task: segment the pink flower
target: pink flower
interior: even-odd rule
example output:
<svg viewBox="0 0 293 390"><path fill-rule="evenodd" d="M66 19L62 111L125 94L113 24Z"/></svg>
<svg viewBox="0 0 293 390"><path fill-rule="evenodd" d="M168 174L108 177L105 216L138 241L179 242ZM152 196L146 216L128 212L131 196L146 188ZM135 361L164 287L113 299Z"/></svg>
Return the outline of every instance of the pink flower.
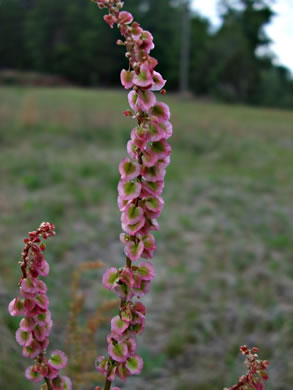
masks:
<svg viewBox="0 0 293 390"><path fill-rule="evenodd" d="M133 204L129 204L126 208L124 212L122 214L121 221L125 224L135 224L142 220L144 217L144 212L142 208L137 206Z"/></svg>
<svg viewBox="0 0 293 390"><path fill-rule="evenodd" d="M119 334L123 334L126 329L128 328L129 324L123 321L122 320L118 314L117 316L113 317L111 321L111 330L116 333Z"/></svg>
<svg viewBox="0 0 293 390"><path fill-rule="evenodd" d="M138 108L143 111L147 111L152 107L154 106L156 102L156 98L152 91L145 90L138 90L138 94L136 103L135 108Z"/></svg>
<svg viewBox="0 0 293 390"><path fill-rule="evenodd" d="M153 38L152 34L148 31L143 31L142 34L141 34L138 42L140 49L144 49L148 54L154 47Z"/></svg>
<svg viewBox="0 0 293 390"><path fill-rule="evenodd" d="M111 269L106 270L103 276L103 283L106 288L110 290L112 290L116 287L119 280L119 274L117 268L113 267L109 268Z"/></svg>
<svg viewBox="0 0 293 390"><path fill-rule="evenodd" d="M140 70L139 74L135 75L133 79L134 84L137 86L145 88L149 88L152 86L153 82L152 75L149 68L148 64L144 63L143 63L140 68Z"/></svg>
<svg viewBox="0 0 293 390"><path fill-rule="evenodd" d="M114 25L117 21L115 17L113 15L109 14L107 15L105 15L104 18L105 21L112 29Z"/></svg>
<svg viewBox="0 0 293 390"><path fill-rule="evenodd" d="M110 343L108 346L108 352L111 358L116 361L121 363L125 362L128 356L128 349L127 344L122 342L122 343L117 342L116 344Z"/></svg>
<svg viewBox="0 0 293 390"><path fill-rule="evenodd" d="M134 355L130 357L129 357L126 362L125 365L131 374L137 375L141 373L143 366L143 362L142 358L138 355Z"/></svg>
<svg viewBox="0 0 293 390"><path fill-rule="evenodd" d="M8 309L10 315L13 316L19 316L23 315L25 310L24 305L24 301L18 298L14 298L9 304Z"/></svg>
<svg viewBox="0 0 293 390"><path fill-rule="evenodd" d="M150 262L142 261L138 266L137 272L140 279L143 280L149 281L153 279L155 276L155 272L154 268Z"/></svg>
<svg viewBox="0 0 293 390"><path fill-rule="evenodd" d="M25 331L20 328L19 328L16 333L16 339L19 345L23 346L24 347L29 346L32 342L33 340L32 333L28 331Z"/></svg>
<svg viewBox="0 0 293 390"><path fill-rule="evenodd" d="M43 376L37 371L36 370L34 366L29 366L25 371L25 377L30 381L37 383L41 382L43 380Z"/></svg>
<svg viewBox="0 0 293 390"><path fill-rule="evenodd" d="M50 359L48 361L49 365L53 368L59 370L65 367L67 363L67 358L63 351L57 350L56 350L52 352L51 355Z"/></svg>
<svg viewBox="0 0 293 390"><path fill-rule="evenodd" d="M121 177L121 179L125 181L129 181L136 178L140 173L140 169L141 169L139 164L133 161L129 158L124 158L119 165L119 170Z"/></svg>
<svg viewBox="0 0 293 390"><path fill-rule="evenodd" d="M130 88L134 85L133 80L135 74L134 71L128 71L124 69L123 68L120 75L121 83L125 89L129 89Z"/></svg>
<svg viewBox="0 0 293 390"><path fill-rule="evenodd" d="M65 376L62 376L63 381L64 385L64 390L72 390L72 383L69 377Z"/></svg>
<svg viewBox="0 0 293 390"><path fill-rule="evenodd" d="M153 73L153 84L151 89L154 91L156 91L160 90L165 86L166 82L166 80L164 80L161 74L155 71Z"/></svg>
<svg viewBox="0 0 293 390"><path fill-rule="evenodd" d="M128 24L132 23L133 19L133 18L132 14L126 11L121 11L119 14L118 23L124 24Z"/></svg>
<svg viewBox="0 0 293 390"><path fill-rule="evenodd" d="M118 188L118 192L121 199L127 200L131 200L135 199L140 195L141 189L141 184L137 182L131 181L125 181L121 180L119 183Z"/></svg>
<svg viewBox="0 0 293 390"><path fill-rule="evenodd" d="M20 329L24 330L24 331L28 332L32 331L36 324L35 323L33 319L34 318L26 317L20 321Z"/></svg>
<svg viewBox="0 0 293 390"><path fill-rule="evenodd" d="M125 246L125 252L126 256L130 258L132 261L136 261L140 259L142 252L143 254L144 246L143 241L140 241L137 243L133 241L129 241Z"/></svg>
<svg viewBox="0 0 293 390"><path fill-rule="evenodd" d="M155 118L159 121L169 121L170 117L170 111L168 105L162 102L158 102L150 109L149 114Z"/></svg>
<svg viewBox="0 0 293 390"><path fill-rule="evenodd" d="M41 348L39 343L38 343L34 340L33 340L30 345L24 346L22 352L23 356L29 358L33 359L41 352Z"/></svg>
<svg viewBox="0 0 293 390"><path fill-rule="evenodd" d="M143 227L145 223L145 219L143 218L138 222L134 224L127 224L122 221L122 228L125 232L131 236L135 236ZM131 244L131 242L127 243L130 244Z"/></svg>

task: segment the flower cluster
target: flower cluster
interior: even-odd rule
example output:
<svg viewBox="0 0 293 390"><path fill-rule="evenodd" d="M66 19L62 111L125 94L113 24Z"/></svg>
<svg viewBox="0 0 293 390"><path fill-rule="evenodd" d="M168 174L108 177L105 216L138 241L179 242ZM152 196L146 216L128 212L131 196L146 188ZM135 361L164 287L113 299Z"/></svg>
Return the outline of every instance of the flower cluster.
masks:
<svg viewBox="0 0 293 390"><path fill-rule="evenodd" d="M252 348L251 350L246 346L242 346L240 349L241 353L246 356L245 364L248 370L247 374L240 377L237 384L232 386L231 388L226 388L223 390L263 390L265 389L263 380L264 381L268 380L268 375L266 371L270 363L266 360L259 360L257 353L259 348Z"/></svg>
<svg viewBox="0 0 293 390"><path fill-rule="evenodd" d="M41 238L45 240L49 237L55 235L54 225L43 222L37 230L29 233L29 238L24 239L25 245L20 264L22 272L22 276L19 283L20 289L20 297L17 297L10 302L8 309L11 316L23 316L20 322L19 327L16 333L16 339L18 343L22 348L22 353L24 357L34 359L34 364L26 369L25 375L28 380L35 382L40 382L44 379L48 390L69 390L72 388L70 378L59 376L59 370L65 367L67 362L67 358L63 352L58 350L53 351L49 359L46 358L45 353L49 343L49 337L53 324L49 308L49 300L47 296L47 288L45 282L38 277L41 276L46 277L49 273L49 265L43 254L46 247Z"/></svg>
<svg viewBox="0 0 293 390"><path fill-rule="evenodd" d="M103 18L112 28L116 23L124 40L118 40L117 44L126 48L126 56L129 61L129 68L121 71L121 82L125 89L131 89L128 95L129 109L124 112L124 116L130 116L137 120L137 124L131 132L131 138L127 145L128 157L122 160L119 166L121 179L118 185L118 205L121 212L121 221L123 232L120 236L126 257L126 266L121 268L111 268L106 271L103 277L103 282L105 287L116 292L121 299L120 313L111 320L111 332L108 337L108 348L109 358L100 355L96 362L96 368L106 376L106 382L112 382L117 374L124 381L129 375L140 373L143 365L142 358L135 353L136 346L135 337L143 332L146 312L144 305L139 302L133 302L133 297L142 298L149 290L151 281L155 276L155 271L151 263L145 260L138 262L140 258L151 259L156 248L155 239L152 232L160 229L157 220L161 213L164 203L161 196L164 188L164 178L170 159L171 148L167 141L172 134L172 126L170 122L170 110L166 104L157 100L154 91L160 91L163 96L166 92L164 88L166 81L155 69L158 63L156 59L150 56L150 52L154 47L152 34L141 27L129 12L121 11L123 4L120 0L96 0L97 5L101 8L107 8L109 12Z"/></svg>

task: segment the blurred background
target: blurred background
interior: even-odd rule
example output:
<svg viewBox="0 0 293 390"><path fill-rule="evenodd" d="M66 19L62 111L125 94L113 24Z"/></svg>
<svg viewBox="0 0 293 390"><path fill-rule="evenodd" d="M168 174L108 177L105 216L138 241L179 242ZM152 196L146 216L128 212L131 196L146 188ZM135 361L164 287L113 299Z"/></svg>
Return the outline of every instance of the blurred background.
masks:
<svg viewBox="0 0 293 390"><path fill-rule="evenodd" d="M271 361L267 390L291 390L293 381L293 206L293 104L292 53L287 32L273 40L277 27L293 19L293 6L289 0L224 0L216 1L126 0L125 5L142 25L153 33L156 46L152 54L159 59L158 69L168 80L166 101L171 107L174 128L172 162L168 170L164 195L166 205L160 220L161 230L156 234L158 247L154 260L157 272L151 291L144 300L148 308L147 325L144 334L138 341L138 352L144 357L145 365L142 375L130 378L125 388L136 390L214 390L233 385L244 370L239 352L240 344L261 347L261 357ZM86 0L0 0L0 365L0 388L7 390L39 390L39 385L24 381L23 371L31 363L22 356L14 337L20 318L10 318L7 312L7 304L16 294L20 273L18 265L25 235L47 219L56 225L57 236L48 242L46 254L52 268L47 281L54 323L51 344L70 353L69 374L74 380L74 390L89 390L102 381L93 368L94 357L105 353L109 320L119 305L114 296L101 286L102 260L107 267L123 265L123 248L119 241L120 214L116 204L119 162L126 154L125 148L133 122L121 114L127 107L127 92L120 87L119 72L126 64L123 49L114 45L120 33L109 29L96 5Z"/></svg>

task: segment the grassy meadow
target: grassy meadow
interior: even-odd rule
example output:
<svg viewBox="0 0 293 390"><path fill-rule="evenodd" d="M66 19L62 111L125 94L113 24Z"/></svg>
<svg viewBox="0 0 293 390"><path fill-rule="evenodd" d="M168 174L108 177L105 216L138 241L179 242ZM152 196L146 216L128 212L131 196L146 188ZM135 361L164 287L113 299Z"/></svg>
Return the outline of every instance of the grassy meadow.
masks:
<svg viewBox="0 0 293 390"><path fill-rule="evenodd" d="M130 378L126 386L121 383L121 388L136 390L222 390L225 385L231 386L244 371L239 351L240 344L260 347L262 357L271 361L269 382L265 390L292 390L293 379L293 112L223 105L167 95L165 100L171 106L174 128L172 162L168 169L164 195L165 207L160 220L161 229L157 234L157 250L154 260L157 276L145 300L148 310L146 329L138 341L138 350L145 359L145 367L141 376ZM123 248L119 241L120 214L116 204L119 161L126 155L125 146L135 122L121 114L127 107L127 92L73 89L0 88L0 352L0 388L7 390L39 390L40 386L23 380L23 370L31 363L22 356L14 335L20 318L9 318L7 304L16 295L19 276L18 263L25 235L46 220L56 224L57 236L48 242L46 254L51 267L48 285L54 323L51 348L65 348L66 330L69 317L72 275L82 262L100 259L108 266L124 264ZM78 326L86 328L88 318L102 302L113 299L113 295L102 288L101 281L102 270L89 270L82 277L81 286L85 299ZM99 383L99 377L93 369L93 356L106 353L105 337L109 324L98 327L94 341L87 346L89 357L89 379L78 378L80 365L71 363L76 373L75 390L89 390Z"/></svg>

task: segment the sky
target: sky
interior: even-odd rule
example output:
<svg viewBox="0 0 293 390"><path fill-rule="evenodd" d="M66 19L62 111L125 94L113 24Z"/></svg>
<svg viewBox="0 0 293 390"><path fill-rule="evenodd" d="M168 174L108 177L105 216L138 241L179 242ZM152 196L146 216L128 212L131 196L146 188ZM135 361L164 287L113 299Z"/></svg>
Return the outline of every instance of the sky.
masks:
<svg viewBox="0 0 293 390"><path fill-rule="evenodd" d="M277 56L277 62L288 67L293 73L293 0L275 0L275 3L272 7L276 14L271 23L271 24L266 27L266 32L273 42L270 47ZM214 26L219 26L220 20L217 14L217 0L192 0L193 9L205 16L209 18Z"/></svg>

